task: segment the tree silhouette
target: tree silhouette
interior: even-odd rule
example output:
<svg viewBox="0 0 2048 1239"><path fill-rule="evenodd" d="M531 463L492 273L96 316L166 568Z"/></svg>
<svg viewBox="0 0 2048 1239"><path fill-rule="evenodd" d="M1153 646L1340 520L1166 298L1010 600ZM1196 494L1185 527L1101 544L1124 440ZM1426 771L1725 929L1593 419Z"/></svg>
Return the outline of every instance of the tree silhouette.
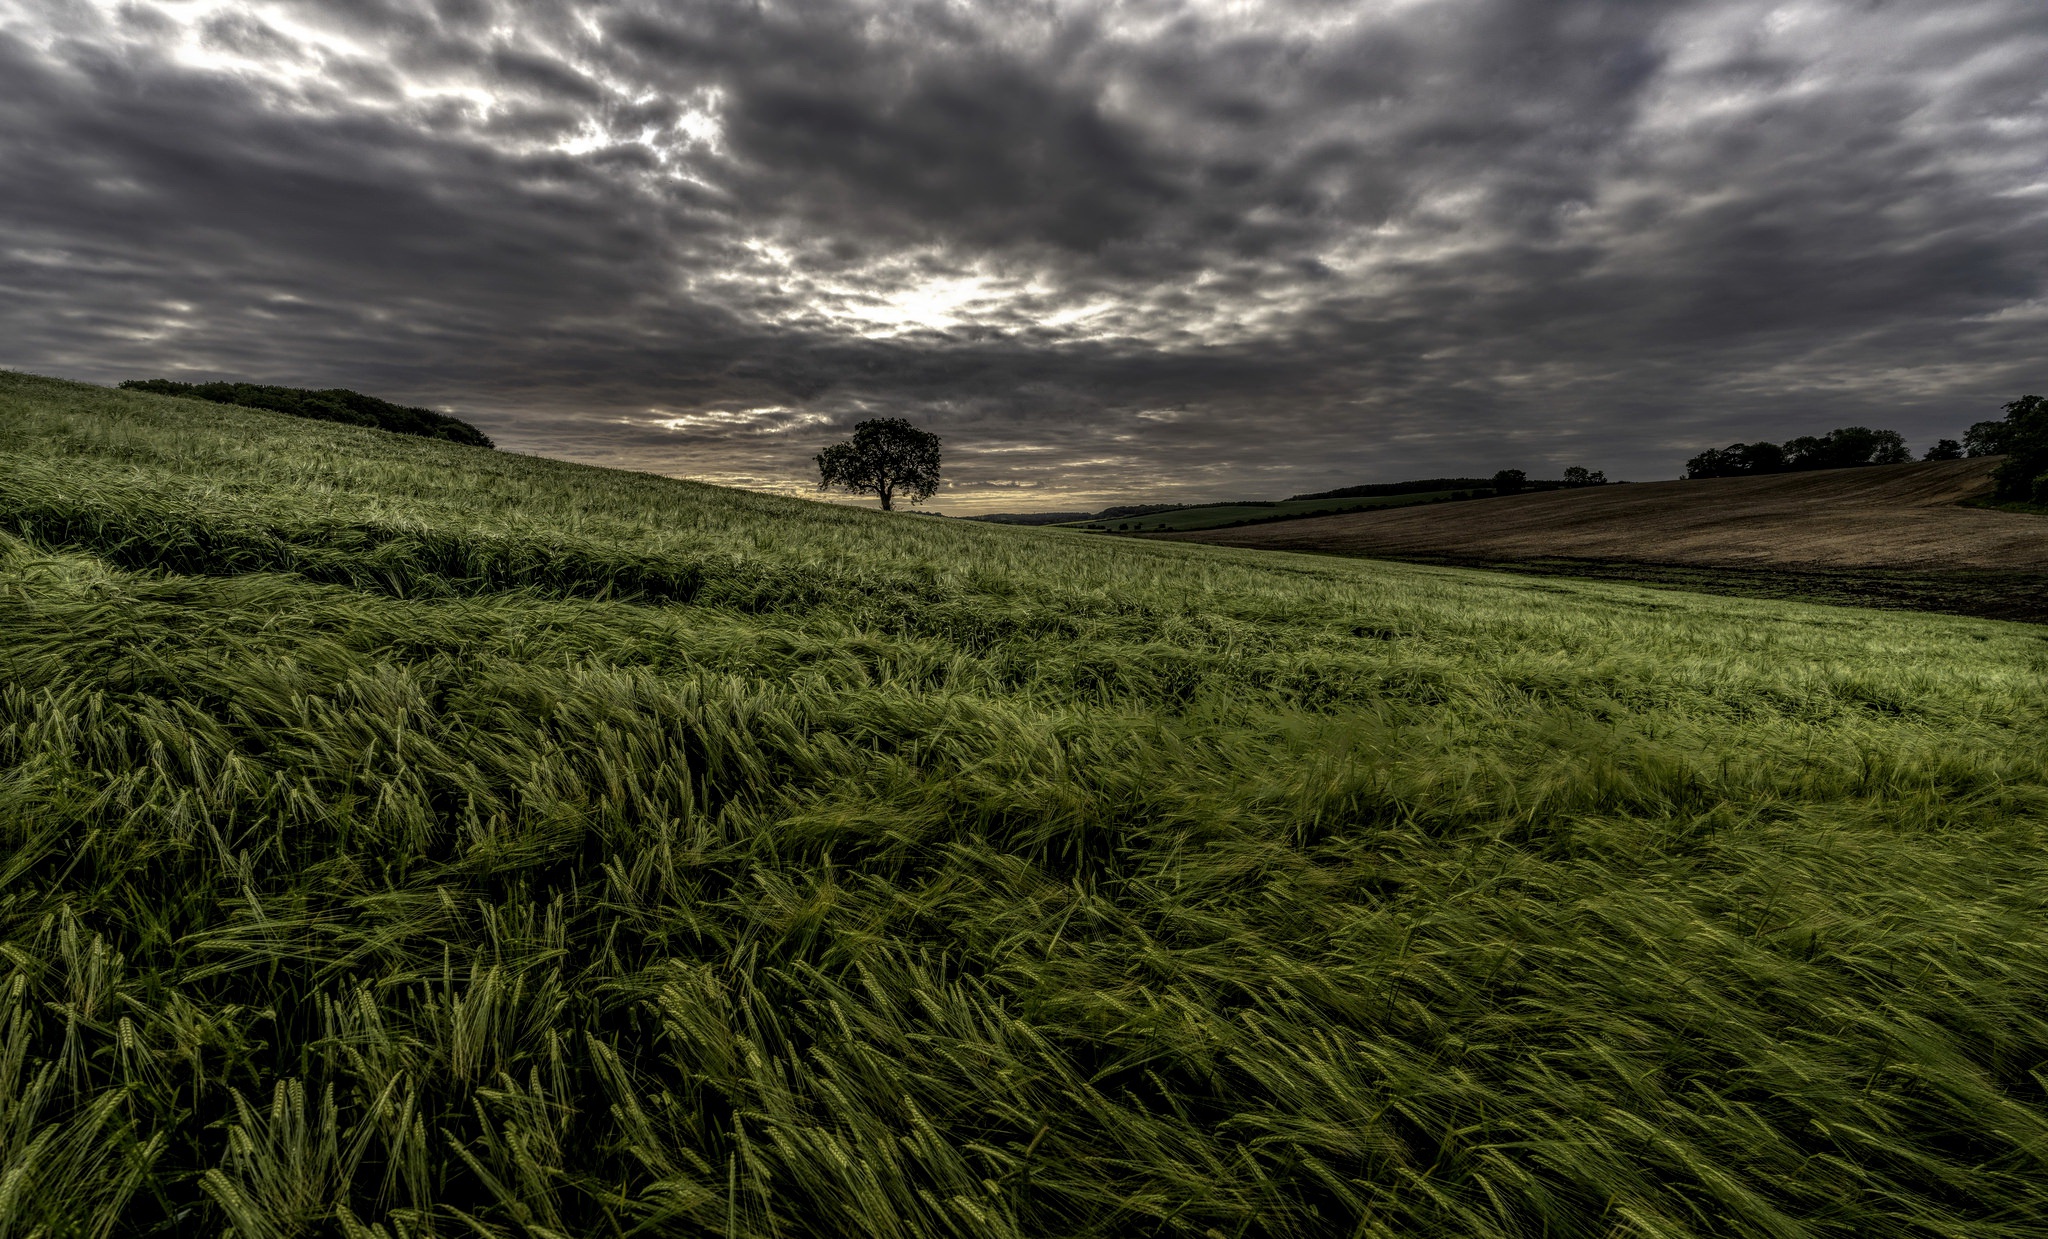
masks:
<svg viewBox="0 0 2048 1239"><path fill-rule="evenodd" d="M893 510L893 500L899 492L918 504L936 491L940 474L940 437L917 428L901 418L881 418L859 422L850 441L828 447L814 458L821 472L820 488L877 495L884 510Z"/></svg>
<svg viewBox="0 0 2048 1239"><path fill-rule="evenodd" d="M1787 467L1794 471L1903 463L1910 461L1911 457L1902 436L1894 431L1854 426L1836 429L1823 436L1805 436L1787 441L1784 446Z"/></svg>
<svg viewBox="0 0 2048 1239"><path fill-rule="evenodd" d="M2008 429L2007 422L1999 420L1985 420L1974 423L1967 431L1963 443L1966 456L1971 458L2004 454L2004 442Z"/></svg>
<svg viewBox="0 0 2048 1239"><path fill-rule="evenodd" d="M1995 497L2001 500L2030 500L2036 503L2048 503L2048 398L2029 393L2004 406L2006 418L1999 424L1995 451L2007 458L1993 472L1996 485Z"/></svg>
<svg viewBox="0 0 2048 1239"><path fill-rule="evenodd" d="M1902 463L1912 460L1903 438L1895 431L1844 426L1821 436L1803 436L1778 444L1766 442L1732 444L1727 449L1709 449L1687 461L1687 477L1697 479Z"/></svg>

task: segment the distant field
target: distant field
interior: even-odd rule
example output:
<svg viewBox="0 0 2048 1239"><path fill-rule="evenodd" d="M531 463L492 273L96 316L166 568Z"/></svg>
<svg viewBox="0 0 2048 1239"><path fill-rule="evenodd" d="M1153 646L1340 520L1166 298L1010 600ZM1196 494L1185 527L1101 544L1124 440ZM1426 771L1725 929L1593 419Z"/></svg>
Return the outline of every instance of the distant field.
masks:
<svg viewBox="0 0 2048 1239"><path fill-rule="evenodd" d="M1374 497L1276 502L1272 504L1207 506L1119 520L1088 520L1068 522L1059 527L1118 532L1180 532L1246 525L1252 523L1405 506L1449 499L1455 492L1443 491Z"/></svg>
<svg viewBox="0 0 2048 1239"><path fill-rule="evenodd" d="M1630 575L1631 565L1656 569L1634 574L1704 587L1771 588L1774 576L1784 592L1885 605L1941 605L1945 599L1972 613L2048 620L2048 517L1964 505L1989 493L1994 458L1975 459L1742 478L1640 484L1548 492L1393 512L1363 513L1201 534L1201 541L1224 545L1520 568L1552 574Z"/></svg>
<svg viewBox="0 0 2048 1239"><path fill-rule="evenodd" d="M1484 1236L1940 1236L2041 1239L2048 1191L2048 639L2024 625L934 520L725 490L216 405L0 373L0 1235L540 1239L573 1236Z"/></svg>

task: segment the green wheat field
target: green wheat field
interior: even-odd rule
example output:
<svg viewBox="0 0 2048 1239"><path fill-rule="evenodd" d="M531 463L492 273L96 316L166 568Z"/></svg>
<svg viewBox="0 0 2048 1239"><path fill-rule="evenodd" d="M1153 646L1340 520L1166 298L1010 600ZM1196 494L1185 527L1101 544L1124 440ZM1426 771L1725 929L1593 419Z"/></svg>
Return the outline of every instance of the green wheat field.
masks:
<svg viewBox="0 0 2048 1239"><path fill-rule="evenodd" d="M562 1236L2045 1236L2048 1223L2048 629L2015 624L1118 539L812 504L176 399L6 373L0 397L0 1239L111 1235Z"/></svg>

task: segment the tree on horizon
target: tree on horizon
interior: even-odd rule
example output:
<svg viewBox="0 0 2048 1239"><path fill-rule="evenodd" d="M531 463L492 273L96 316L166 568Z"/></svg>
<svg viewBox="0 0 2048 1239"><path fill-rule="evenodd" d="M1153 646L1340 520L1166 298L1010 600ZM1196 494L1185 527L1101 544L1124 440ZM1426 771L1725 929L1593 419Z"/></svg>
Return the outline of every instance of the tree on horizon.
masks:
<svg viewBox="0 0 2048 1239"><path fill-rule="evenodd" d="M899 491L915 505L930 497L936 491L940 476L940 438L899 418L880 418L859 422L850 441L830 446L814 457L821 473L820 489L837 489L852 493L877 495L883 510L893 510L893 501Z"/></svg>

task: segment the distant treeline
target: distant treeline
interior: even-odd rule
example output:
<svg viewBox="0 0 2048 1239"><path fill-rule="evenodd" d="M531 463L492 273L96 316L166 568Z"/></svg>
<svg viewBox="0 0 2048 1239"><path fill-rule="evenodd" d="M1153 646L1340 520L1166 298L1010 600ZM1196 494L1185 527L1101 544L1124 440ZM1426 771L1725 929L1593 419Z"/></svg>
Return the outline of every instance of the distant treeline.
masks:
<svg viewBox="0 0 2048 1239"><path fill-rule="evenodd" d="M486 448L495 446L489 437L466 421L421 407L401 406L347 389L306 389L235 382L184 383L161 379L125 381L121 388L268 410L309 419L355 425Z"/></svg>
<svg viewBox="0 0 2048 1239"><path fill-rule="evenodd" d="M985 522L1035 526L1086 521L1126 520L1165 513L1204 508L1225 507L1276 507L1280 501L1262 500L1240 500L1211 502L1196 504L1160 504L1115 506L1092 512L1001 513L974 515L966 518Z"/></svg>
<svg viewBox="0 0 2048 1239"><path fill-rule="evenodd" d="M1686 476L1690 479L1728 477L1903 463L1913 459L1902 436L1894 431L1845 426L1821 436L1802 436L1779 444L1767 442L1735 443L1724 449L1709 449L1686 461ZM1939 459L1949 454L1938 444L1929 457Z"/></svg>
<svg viewBox="0 0 2048 1239"><path fill-rule="evenodd" d="M1087 522L1130 521L1163 514L1214 508L1277 508L1290 503L1444 492L1445 501L1485 498L1502 494L1603 485L1607 482L1603 472L1574 467L1566 470L1561 480L1529 479L1523 470L1502 470L1490 478L1440 478L1360 485L1322 492L1295 495L1286 500L1239 500L1184 504L1165 503L1111 506L1096 512L1059 512L978 514L965 519L1016 525L1045 525ZM1226 527L1329 513L1319 511L1311 513L1294 512L1244 518Z"/></svg>
<svg viewBox="0 0 2048 1239"><path fill-rule="evenodd" d="M1688 460L1685 475L1691 479L1761 475L1799 471L1907 463L1912 457L1902 436L1895 431L1846 426L1820 436L1804 436L1781 443L1735 443L1724 449L1710 449ZM2038 395L2025 395L2003 406L2004 419L1979 421L1969 427L1962 440L1940 439L1922 457L1934 461L1993 456L2007 458L1993 471L1995 501L2048 505L2048 400Z"/></svg>
<svg viewBox="0 0 2048 1239"><path fill-rule="evenodd" d="M1291 496L1289 501L1306 501L1395 495L1479 488L1492 489L1493 480L1485 478L1437 478L1388 483L1357 485L1320 492L1307 493Z"/></svg>
<svg viewBox="0 0 2048 1239"><path fill-rule="evenodd" d="M1057 524L1090 519L1095 515L1090 512L1046 512L1042 513L998 513L973 515L965 518L984 522L1032 526Z"/></svg>
<svg viewBox="0 0 2048 1239"><path fill-rule="evenodd" d="M1277 506L1280 501L1262 500L1238 500L1234 501L1217 501L1194 504L1172 504L1130 505L1106 508L1091 517L1097 520L1130 519L1170 512L1223 507L1264 507Z"/></svg>

